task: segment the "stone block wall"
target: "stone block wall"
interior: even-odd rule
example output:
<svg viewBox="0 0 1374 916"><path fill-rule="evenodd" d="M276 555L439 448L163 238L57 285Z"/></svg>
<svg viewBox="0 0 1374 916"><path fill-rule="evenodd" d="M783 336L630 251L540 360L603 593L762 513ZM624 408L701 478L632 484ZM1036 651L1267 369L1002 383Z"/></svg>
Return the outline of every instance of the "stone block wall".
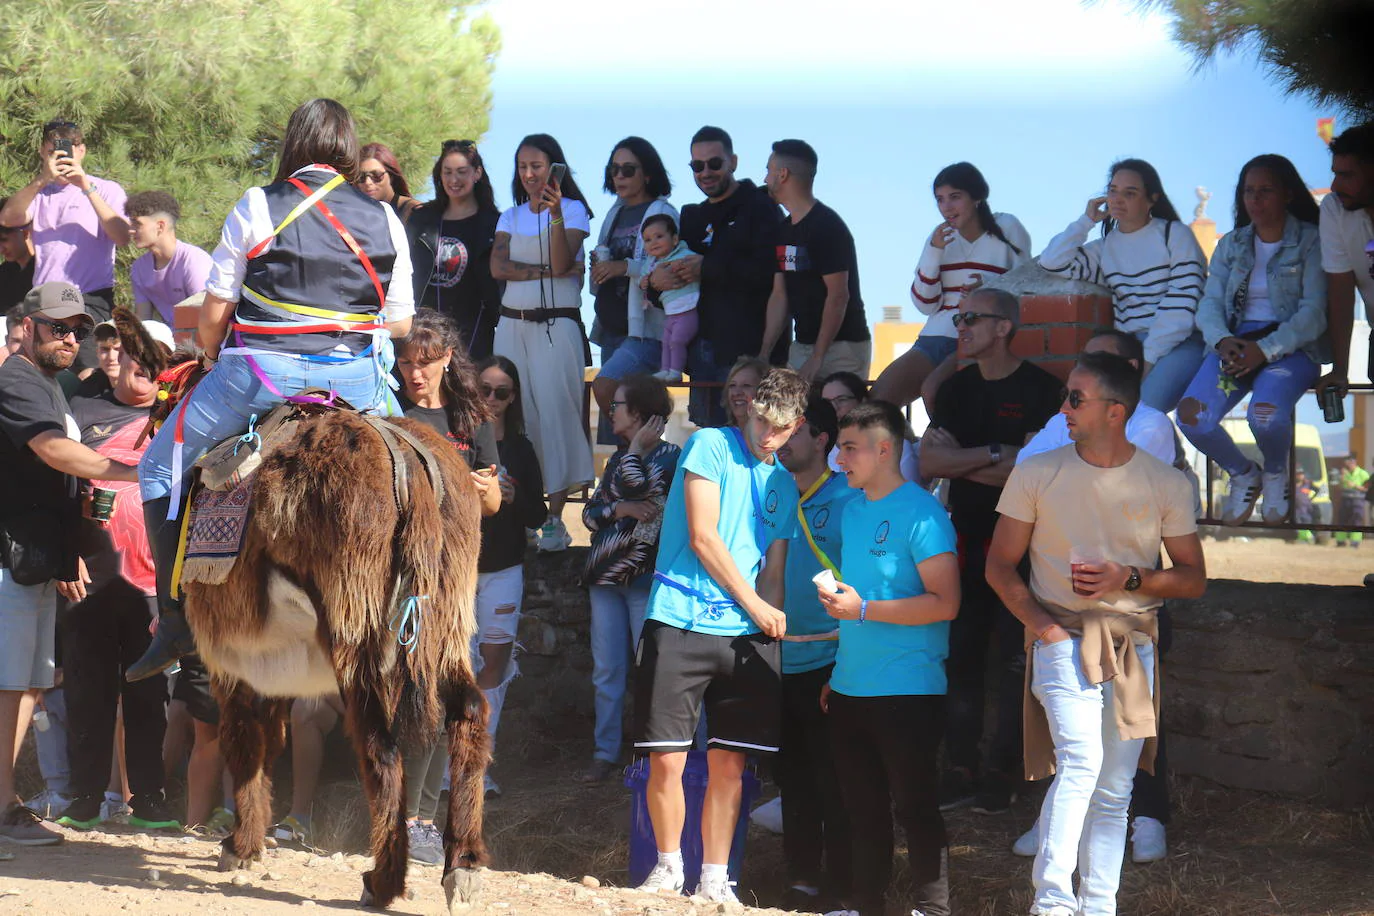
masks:
<svg viewBox="0 0 1374 916"><path fill-rule="evenodd" d="M1213 581L1202 600L1171 602L1175 631L1173 647L1165 662L1164 719L1169 736L1169 764L1175 772L1202 776L1224 785L1321 800L1344 808L1374 802L1374 597L1368 589L1224 581Z"/></svg>

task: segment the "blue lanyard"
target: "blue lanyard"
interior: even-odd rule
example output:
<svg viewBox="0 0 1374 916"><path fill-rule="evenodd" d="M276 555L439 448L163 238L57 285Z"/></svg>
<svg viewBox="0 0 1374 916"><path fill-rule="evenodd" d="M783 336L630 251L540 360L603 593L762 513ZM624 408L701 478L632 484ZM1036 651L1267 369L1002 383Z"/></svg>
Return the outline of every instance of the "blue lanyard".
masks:
<svg viewBox="0 0 1374 916"><path fill-rule="evenodd" d="M691 624L687 629L701 622L715 622L722 618L726 610L738 605L733 599L715 599L692 587L671 577L667 574L656 570L654 574L655 580L684 594L693 599L701 608L693 612Z"/></svg>

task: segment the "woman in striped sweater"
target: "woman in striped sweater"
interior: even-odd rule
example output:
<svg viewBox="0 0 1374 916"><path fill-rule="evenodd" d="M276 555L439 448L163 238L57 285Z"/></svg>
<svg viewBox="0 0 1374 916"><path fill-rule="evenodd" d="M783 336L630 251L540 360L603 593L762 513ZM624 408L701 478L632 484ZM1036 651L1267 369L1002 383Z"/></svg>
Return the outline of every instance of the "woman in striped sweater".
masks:
<svg viewBox="0 0 1374 916"><path fill-rule="evenodd" d="M952 320L966 292L1028 260L1031 239L1018 219L1007 213L993 213L988 203L989 187L981 172L969 162L959 162L940 170L933 183L933 192L943 220L935 229L921 253L910 295L918 311L929 317L913 347L884 371L873 387L872 397L906 405L923 393L921 387L932 371L957 350L957 331Z"/></svg>
<svg viewBox="0 0 1374 916"><path fill-rule="evenodd" d="M1207 259L1189 227L1181 222L1153 166L1141 159L1124 159L1111 166L1107 196L1091 198L1083 215L1053 239L1038 260L1046 270L1108 287L1113 293L1115 326L1143 340L1147 373L1142 386L1142 401L1166 414L1175 408L1202 362L1204 346L1195 318L1207 275ZM1086 237L1097 222L1103 224L1103 238L1089 242Z"/></svg>

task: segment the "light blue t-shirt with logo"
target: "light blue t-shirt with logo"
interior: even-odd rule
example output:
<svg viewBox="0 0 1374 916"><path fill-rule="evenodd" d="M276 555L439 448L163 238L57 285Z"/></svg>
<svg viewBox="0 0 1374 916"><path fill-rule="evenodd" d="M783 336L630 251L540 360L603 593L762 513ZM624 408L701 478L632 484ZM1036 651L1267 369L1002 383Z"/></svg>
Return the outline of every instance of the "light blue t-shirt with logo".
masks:
<svg viewBox="0 0 1374 916"><path fill-rule="evenodd" d="M777 539L789 539L794 533L799 494L791 475L778 462L760 463L748 449L740 432L734 428L698 430L689 440L679 460L664 512L656 569L646 617L679 628L714 635L732 636L760 632L753 620L708 573L691 547L685 507L685 476L689 471L716 483L720 489L720 509L717 529L742 577L751 584L755 583L769 545Z"/></svg>
<svg viewBox="0 0 1374 916"><path fill-rule="evenodd" d="M916 565L941 553L955 553L956 536L945 509L932 495L908 481L881 500L855 499L846 506L842 525L843 541L841 565L843 580L868 601L920 597L926 590ZM835 692L857 697L946 694L947 688L944 661L948 654L950 622L946 621L922 625L905 625L874 621L841 620L837 661L829 684Z"/></svg>
<svg viewBox="0 0 1374 916"><path fill-rule="evenodd" d="M824 611L819 601L816 587L811 579L824 568L799 522L788 547L785 577L785 610L788 636L830 633L837 629L838 622ZM816 546L836 567L841 569L842 521L845 505L862 494L860 490L852 489L843 475L831 474L816 492L799 506ZM784 641L782 648L783 674L797 674L821 668L834 662L838 645L838 640L800 642Z"/></svg>

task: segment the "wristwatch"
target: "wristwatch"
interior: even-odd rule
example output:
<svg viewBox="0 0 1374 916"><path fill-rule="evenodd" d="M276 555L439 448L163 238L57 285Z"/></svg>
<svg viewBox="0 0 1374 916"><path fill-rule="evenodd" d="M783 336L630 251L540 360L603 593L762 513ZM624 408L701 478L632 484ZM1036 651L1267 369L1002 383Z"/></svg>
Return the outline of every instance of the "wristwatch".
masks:
<svg viewBox="0 0 1374 916"><path fill-rule="evenodd" d="M1000 463L1002 456L1001 443L992 443L987 446L988 453L992 464L996 464Z"/></svg>
<svg viewBox="0 0 1374 916"><path fill-rule="evenodd" d="M1132 592L1137 590L1141 587L1142 581L1139 569L1134 566L1129 567L1130 573L1123 587L1125 591Z"/></svg>

